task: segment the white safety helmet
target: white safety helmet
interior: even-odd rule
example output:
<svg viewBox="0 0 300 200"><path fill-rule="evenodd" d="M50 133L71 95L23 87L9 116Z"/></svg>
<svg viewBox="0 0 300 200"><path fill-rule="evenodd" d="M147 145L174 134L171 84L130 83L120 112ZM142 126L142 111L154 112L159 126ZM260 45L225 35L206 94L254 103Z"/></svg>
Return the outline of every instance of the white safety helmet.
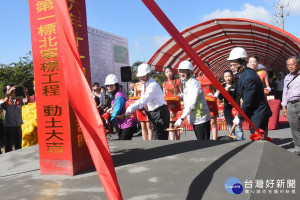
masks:
<svg viewBox="0 0 300 200"><path fill-rule="evenodd" d="M145 63L143 63L138 66L138 71L136 76L139 77L141 77L146 75L151 72L151 69L149 65Z"/></svg>
<svg viewBox="0 0 300 200"><path fill-rule="evenodd" d="M105 85L115 85L113 84L118 83L118 77L117 76L113 74L109 74L106 78L105 81Z"/></svg>
<svg viewBox="0 0 300 200"><path fill-rule="evenodd" d="M193 66L191 62L186 60L182 61L179 65L178 70L181 69L186 69L193 70Z"/></svg>
<svg viewBox="0 0 300 200"><path fill-rule="evenodd" d="M240 59L240 58L243 59L247 58L247 54L245 50L243 48L239 47L236 47L232 49L230 53L229 58L227 59L228 61Z"/></svg>

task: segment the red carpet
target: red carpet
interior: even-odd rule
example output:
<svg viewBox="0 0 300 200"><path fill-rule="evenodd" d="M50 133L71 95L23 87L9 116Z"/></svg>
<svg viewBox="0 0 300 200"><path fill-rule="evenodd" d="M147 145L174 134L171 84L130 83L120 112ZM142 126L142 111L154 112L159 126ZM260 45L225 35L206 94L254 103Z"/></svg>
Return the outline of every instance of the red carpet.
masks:
<svg viewBox="0 0 300 200"><path fill-rule="evenodd" d="M279 124L288 124L288 118L287 118L282 115L280 115L279 118Z"/></svg>

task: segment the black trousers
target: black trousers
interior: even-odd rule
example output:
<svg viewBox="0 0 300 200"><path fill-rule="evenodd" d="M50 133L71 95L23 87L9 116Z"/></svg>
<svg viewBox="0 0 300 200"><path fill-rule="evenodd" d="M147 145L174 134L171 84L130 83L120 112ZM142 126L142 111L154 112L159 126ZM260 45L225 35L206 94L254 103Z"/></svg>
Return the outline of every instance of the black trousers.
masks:
<svg viewBox="0 0 300 200"><path fill-rule="evenodd" d="M1 149L3 144L2 143L2 138L4 134L2 130L1 124L0 126L0 154L2 154L2 150Z"/></svg>
<svg viewBox="0 0 300 200"><path fill-rule="evenodd" d="M168 140L168 131L165 131L165 129L169 128L170 118L170 113L168 108L167 105L163 105L154 110L149 112L148 118L152 126L152 129L156 140Z"/></svg>
<svg viewBox="0 0 300 200"><path fill-rule="evenodd" d="M255 117L251 118L251 120L255 126L259 129L260 129L264 130L265 134L265 136L268 136L268 128L269 118L264 118L261 120L254 119L254 118ZM249 129L251 134L255 133L255 131L252 126L249 126Z"/></svg>
<svg viewBox="0 0 300 200"><path fill-rule="evenodd" d="M6 138L5 147L5 152L9 152L12 151L12 147L15 146L15 150L23 148L22 147L22 133L21 126L17 127L5 127L5 134Z"/></svg>
<svg viewBox="0 0 300 200"><path fill-rule="evenodd" d="M275 99L280 99L278 100L282 101L282 97L283 91L275 91Z"/></svg>
<svg viewBox="0 0 300 200"><path fill-rule="evenodd" d="M210 140L210 120L208 121L207 122L195 125L193 125L194 130L197 140Z"/></svg>
<svg viewBox="0 0 300 200"><path fill-rule="evenodd" d="M233 120L234 118L232 114L232 107L225 107L224 110L224 114L226 122L228 125L233 125Z"/></svg>
<svg viewBox="0 0 300 200"><path fill-rule="evenodd" d="M124 129L120 129L119 134L119 139L122 140L131 140L133 136L133 134L137 132L137 127L135 124L134 126Z"/></svg>
<svg viewBox="0 0 300 200"><path fill-rule="evenodd" d="M2 146L1 137L1 131L0 133L0 154L2 154L2 149L1 151Z"/></svg>

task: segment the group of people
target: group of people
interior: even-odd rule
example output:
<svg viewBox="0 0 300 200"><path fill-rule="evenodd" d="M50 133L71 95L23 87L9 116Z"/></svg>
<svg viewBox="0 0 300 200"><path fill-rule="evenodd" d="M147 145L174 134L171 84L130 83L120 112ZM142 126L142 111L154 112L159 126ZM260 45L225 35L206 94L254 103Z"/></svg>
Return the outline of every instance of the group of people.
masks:
<svg viewBox="0 0 300 200"><path fill-rule="evenodd" d="M151 68L146 62L138 66L137 76L140 82L130 84L130 90L126 95L120 88L118 77L112 73L105 78L105 87L100 88L99 83L93 83L93 93L100 116L107 114L109 118L104 119L106 126L110 123L115 124L120 140L130 140L137 131L137 124L140 122L143 140L171 140L180 139L181 126L186 121L192 126L197 140L210 140L212 131L212 139L216 141L218 134L216 123L218 112L216 99L224 100L224 113L228 130L235 124L235 133L238 141L243 139L242 123L243 118L220 92L216 90L207 77L201 73L199 77L195 78L193 72L194 67L190 61L184 60L178 66L179 79L175 79L172 67L167 67L163 70L167 80L163 83L162 88L151 76ZM265 94L271 91L267 72L257 70L259 59L255 56L248 57L246 52L243 48L237 47L230 52L228 59L230 69L223 71L224 88L233 98L256 127L264 131L263 138L268 136L268 125L272 112L267 101ZM287 68L290 72L283 81L282 97L282 112L284 116L288 117L297 153L300 156L300 80L299 76L300 62L298 56L293 56L287 59ZM30 101L28 90L24 88L25 98L14 97L15 85L5 85L3 91L6 95L0 105L0 112L5 109L5 131L6 141L5 152L11 151L13 146L17 149L21 148L22 131L21 130L22 120L21 107ZM250 127L251 135L255 132L254 128ZM279 81L283 77L278 76ZM209 63L205 64L209 67Z"/></svg>
<svg viewBox="0 0 300 200"><path fill-rule="evenodd" d="M121 90L118 91L123 94L118 96L123 100L121 105L113 101L116 97L115 93L118 89L118 81L116 76L112 74L107 76L105 83L109 93L112 94L111 109L111 119L117 119L119 130L119 138L131 139L136 130L130 127L136 127L136 123L131 123L128 128L122 128L122 124L125 124L127 120L135 120L129 117L132 113L137 113L137 119L141 125L143 139L171 140L180 139L180 129L178 129L182 124L186 117L189 124L193 125L197 139L202 140L210 140L210 127L211 116L203 90L199 81L194 78L193 73L193 66L191 62L187 61L183 61L179 66L179 73L180 79L175 79L172 67L165 67L164 72L167 79L163 84L163 89L151 76L151 69L149 65L145 63L141 64L138 68L137 76L140 81L135 84L130 84L130 90L127 95L130 97L137 97L134 102L127 106L125 102L129 100ZM183 107L179 100L171 100L176 96L185 102ZM109 78L113 76L115 81L107 83ZM216 111L214 114L215 120L217 115L217 106L213 106ZM117 118L125 114L126 120Z"/></svg>
<svg viewBox="0 0 300 200"><path fill-rule="evenodd" d="M187 117L188 123L192 125L195 135L198 140L210 140L212 131L212 139L217 139L218 134L217 132L216 119L218 112L216 104L217 98L224 101L224 113L228 130L236 123L236 127L234 132L237 136L237 140L243 140L242 122L243 118L224 97L224 96L214 89L213 84L203 74L195 79L193 72L194 67L190 61L185 60L180 63L178 67L179 79L175 79L172 67L165 67L164 72L167 79L161 87L151 76L151 69L149 65L145 63L141 64L138 68L137 77L141 80L137 83L131 83L128 96L136 101L126 104L128 97L116 86L119 84L115 75L107 76L115 76L115 81L105 85L115 100L111 102L113 116L119 124L120 132L120 138L131 139L136 130L137 120L141 123L143 139L173 140L180 139L180 128ZM228 60L230 69L223 72L224 86L225 90L229 93L257 128L264 131L263 138L268 136L268 123L272 113L265 94L271 92L271 87L268 79L268 75L265 71L257 70L259 59L255 56L248 57L246 52L243 48L237 47L230 52ZM294 81L288 87L285 85L283 91L283 114L289 116L291 106L286 108L285 106L291 104L296 108L300 96L293 97L291 103L287 96L286 90L298 82ZM291 124L292 132L299 129L299 121L294 117L294 124ZM178 101L169 100L168 97L177 97L183 101L183 105ZM296 146L300 147L299 133L294 139ZM134 119L128 116L137 111L138 118ZM295 62L299 68L299 59L294 58L288 58L296 61ZM123 115L126 119L118 119L117 115ZM250 127L251 134L255 133L254 127ZM288 68L295 67L291 64L287 64ZM123 124L130 124L123 129ZM291 93L297 93L297 89ZM116 100L122 97L122 101ZM130 120L136 121L129 123ZM209 67L208 63L205 64Z"/></svg>

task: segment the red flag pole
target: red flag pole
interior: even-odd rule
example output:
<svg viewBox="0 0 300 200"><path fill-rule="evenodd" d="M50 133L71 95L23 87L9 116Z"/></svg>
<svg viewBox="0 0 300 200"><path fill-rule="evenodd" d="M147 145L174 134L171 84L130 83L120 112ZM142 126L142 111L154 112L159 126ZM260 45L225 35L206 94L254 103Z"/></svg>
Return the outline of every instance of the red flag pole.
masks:
<svg viewBox="0 0 300 200"><path fill-rule="evenodd" d="M218 80L205 64L183 37L182 35L176 28L160 8L156 3L154 0L142 0L142 1L151 12L167 31L177 43L183 49L187 55L189 55L191 59L200 69L208 78L214 85L222 94L232 105L232 106L238 110L238 111L247 122L254 128L257 133L259 133L259 130L252 122L230 95L220 83Z"/></svg>
<svg viewBox="0 0 300 200"><path fill-rule="evenodd" d="M91 93L90 87L86 79L82 70L82 66L79 53L76 42L66 0L53 0L54 4L55 16L57 24L57 32L62 55L59 61L62 63L66 87L69 101L77 117L86 142L100 179L107 195L108 199L113 200L122 200L122 196L116 175L112 158L110 152L104 129L103 123L96 108L94 100Z"/></svg>

